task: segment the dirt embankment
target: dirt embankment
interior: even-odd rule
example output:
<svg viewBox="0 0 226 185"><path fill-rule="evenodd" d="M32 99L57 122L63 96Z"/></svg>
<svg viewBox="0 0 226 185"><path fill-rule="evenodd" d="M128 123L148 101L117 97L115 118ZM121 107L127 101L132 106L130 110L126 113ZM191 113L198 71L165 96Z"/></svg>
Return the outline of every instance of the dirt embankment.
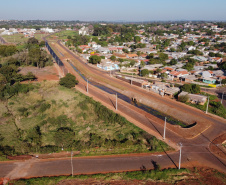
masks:
<svg viewBox="0 0 226 185"><path fill-rule="evenodd" d="M226 140L226 133L224 133L224 134L218 137L211 142L209 147L211 152L213 153L219 157L222 157L220 158L226 159L226 146L225 148Z"/></svg>

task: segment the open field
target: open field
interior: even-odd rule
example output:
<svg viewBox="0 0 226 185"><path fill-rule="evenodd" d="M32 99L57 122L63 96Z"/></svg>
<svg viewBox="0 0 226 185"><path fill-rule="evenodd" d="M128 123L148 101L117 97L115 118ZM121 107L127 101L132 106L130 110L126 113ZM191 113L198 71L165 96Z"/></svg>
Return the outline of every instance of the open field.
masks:
<svg viewBox="0 0 226 185"><path fill-rule="evenodd" d="M29 38L25 37L22 33L17 33L19 34L9 35L2 35L2 36L7 42L12 43L18 44L22 44L26 43ZM42 37L49 35L47 34L36 33L35 35L34 33L35 38L39 40L40 41L42 41Z"/></svg>
<svg viewBox="0 0 226 185"><path fill-rule="evenodd" d="M59 77L57 73L58 73L57 70L54 65L52 66L47 66L44 68L39 68L30 66L24 67L22 67L21 66L19 74L20 73L24 75L25 75L29 72L31 72L37 77L37 81L50 80L59 80Z"/></svg>
<svg viewBox="0 0 226 185"><path fill-rule="evenodd" d="M74 37L72 36L78 35L78 32L77 32L70 30L65 30L63 31L62 31L58 33L53 34L53 36L57 36L59 40L60 39L67 39L68 36Z"/></svg>
<svg viewBox="0 0 226 185"><path fill-rule="evenodd" d="M34 89L26 94L22 93L9 99L8 102L0 102L1 107L0 132L3 138L2 145L10 147L10 151L6 150L11 154L44 153L61 151L61 148L68 150L80 151L80 155L94 155L128 153L152 152L171 149L166 144L158 140L127 121L126 119L112 112L105 107L75 90L67 89L58 85L58 82L51 82L45 81L34 85ZM71 140L66 138L64 142L57 140L57 134L60 130L65 128L72 136Z"/></svg>

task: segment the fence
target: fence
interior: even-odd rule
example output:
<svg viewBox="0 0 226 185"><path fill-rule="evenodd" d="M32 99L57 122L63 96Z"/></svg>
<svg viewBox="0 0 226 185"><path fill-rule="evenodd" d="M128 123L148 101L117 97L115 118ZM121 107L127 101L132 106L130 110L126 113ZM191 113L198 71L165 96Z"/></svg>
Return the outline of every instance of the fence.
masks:
<svg viewBox="0 0 226 185"><path fill-rule="evenodd" d="M46 47L56 62L63 72L64 76L65 75L69 72L68 71L65 67L62 61L61 60L53 50L50 46L48 42L46 40L45 45Z"/></svg>

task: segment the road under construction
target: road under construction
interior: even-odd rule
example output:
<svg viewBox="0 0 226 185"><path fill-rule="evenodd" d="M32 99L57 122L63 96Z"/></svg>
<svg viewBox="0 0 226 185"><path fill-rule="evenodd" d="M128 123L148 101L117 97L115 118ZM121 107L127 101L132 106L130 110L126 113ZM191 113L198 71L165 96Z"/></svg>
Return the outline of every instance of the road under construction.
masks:
<svg viewBox="0 0 226 185"><path fill-rule="evenodd" d="M86 63L78 56L67 48L59 41L47 41L50 46L64 66L65 73L69 72L76 76L80 83L76 87L76 89L95 100L100 102L105 106L123 116L131 122L176 149L172 152L164 152L160 154L136 154L88 157L80 157L57 159L34 159L26 161L20 161L0 162L0 177L13 179L48 176L52 176L76 174L88 174L114 172L140 170L143 165L147 169L154 169L152 161L156 162L163 168L170 168L204 166L214 168L224 172L226 171L226 155L224 150L220 147L221 143L214 143L214 145L219 150L211 151L210 145L213 143L212 141L219 136L225 135L226 127L225 119L213 115L207 114L201 111L170 99L170 98L161 97L153 93L121 81L111 76L107 73L90 66ZM146 99L143 103L155 108L157 107L165 113L188 124L188 125L197 122L193 127L183 128L177 125L167 124L165 135L165 139L163 138L164 134L164 127L165 123L163 119L158 118L139 108L118 98L116 106L116 96L100 89L93 85L87 83L87 79L110 88L131 98L136 96L139 101ZM82 76L86 76L86 81Z"/></svg>

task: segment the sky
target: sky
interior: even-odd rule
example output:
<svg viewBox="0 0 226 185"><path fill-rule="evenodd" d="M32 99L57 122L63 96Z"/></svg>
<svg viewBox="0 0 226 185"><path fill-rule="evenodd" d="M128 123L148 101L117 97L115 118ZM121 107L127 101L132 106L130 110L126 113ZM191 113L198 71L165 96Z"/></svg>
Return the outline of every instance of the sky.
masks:
<svg viewBox="0 0 226 185"><path fill-rule="evenodd" d="M154 21L195 20L226 21L226 0L0 0L0 20L41 20L69 20L92 21Z"/></svg>

